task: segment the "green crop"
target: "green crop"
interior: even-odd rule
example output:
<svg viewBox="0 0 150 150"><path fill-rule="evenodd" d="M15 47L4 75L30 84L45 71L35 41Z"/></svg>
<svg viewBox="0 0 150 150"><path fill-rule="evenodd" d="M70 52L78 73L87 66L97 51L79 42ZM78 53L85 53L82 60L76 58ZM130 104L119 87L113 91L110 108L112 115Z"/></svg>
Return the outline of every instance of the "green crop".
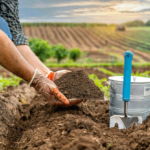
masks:
<svg viewBox="0 0 150 150"><path fill-rule="evenodd" d="M75 62L68 63L64 62L66 63L61 63L57 64L52 62L49 62L44 64L48 67L92 67L90 68L97 67L107 67L112 66L112 63L102 63L104 62L100 63L90 63L92 62L88 63L90 62L85 63L87 62L83 63ZM146 67L150 66L150 63L134 63L131 65L138 68L139 67ZM123 67L124 65L124 63L114 63L113 66L119 66Z"/></svg>
<svg viewBox="0 0 150 150"><path fill-rule="evenodd" d="M48 41L43 40L39 38L31 38L33 39L29 39L29 45L30 47L33 51L40 59L42 61L44 61L52 56L53 54L52 46L48 43Z"/></svg>
<svg viewBox="0 0 150 150"><path fill-rule="evenodd" d="M115 76L115 73L112 72L104 68L99 68L98 70L104 73L105 74L107 74L111 76Z"/></svg>
<svg viewBox="0 0 150 150"><path fill-rule="evenodd" d="M76 48L72 49L70 49L69 52L69 58L74 60L75 61L80 57L82 53L80 49Z"/></svg>
<svg viewBox="0 0 150 150"><path fill-rule="evenodd" d="M54 58L56 58L58 62L59 64L61 60L67 57L68 53L68 52L65 47L61 44L59 44L52 47L52 48L54 52Z"/></svg>
<svg viewBox="0 0 150 150"><path fill-rule="evenodd" d="M89 78L94 81L95 85L99 87L102 92L104 92L105 96L109 99L109 88L111 87L107 86L104 86L103 83L108 81L107 80L106 78L101 79L97 79L99 78L94 74L91 74L90 73Z"/></svg>
<svg viewBox="0 0 150 150"><path fill-rule="evenodd" d="M10 86L14 86L15 87L19 85L19 82L22 80L20 78L13 75L9 78L4 78L0 76L0 91L3 91L4 88Z"/></svg>
<svg viewBox="0 0 150 150"><path fill-rule="evenodd" d="M105 74L107 74L111 76L123 76L123 74L119 73L115 73L108 70L104 68L99 68L98 70L104 73ZM150 73L150 71L147 71L143 73L139 73L138 71L135 73L130 74L133 76L145 77L150 77L149 75Z"/></svg>
<svg viewBox="0 0 150 150"><path fill-rule="evenodd" d="M145 77L149 78L150 76L149 77L150 71L147 71L143 73L139 73L138 70L136 73L132 73L132 77L133 76Z"/></svg>

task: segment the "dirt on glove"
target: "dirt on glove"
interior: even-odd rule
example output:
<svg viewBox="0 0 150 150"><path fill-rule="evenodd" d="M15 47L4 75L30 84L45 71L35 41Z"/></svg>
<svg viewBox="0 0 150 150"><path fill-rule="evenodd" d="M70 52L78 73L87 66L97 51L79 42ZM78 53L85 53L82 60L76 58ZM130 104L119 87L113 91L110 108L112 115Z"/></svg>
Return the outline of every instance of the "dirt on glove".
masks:
<svg viewBox="0 0 150 150"><path fill-rule="evenodd" d="M100 90L95 84L92 80L90 80L88 76L85 74L83 70L80 70L76 71L70 72L66 74L65 74L60 78L55 81L55 83L60 91L61 92L65 95L68 99L75 98L83 100L98 99L102 99L104 98L104 94Z"/></svg>

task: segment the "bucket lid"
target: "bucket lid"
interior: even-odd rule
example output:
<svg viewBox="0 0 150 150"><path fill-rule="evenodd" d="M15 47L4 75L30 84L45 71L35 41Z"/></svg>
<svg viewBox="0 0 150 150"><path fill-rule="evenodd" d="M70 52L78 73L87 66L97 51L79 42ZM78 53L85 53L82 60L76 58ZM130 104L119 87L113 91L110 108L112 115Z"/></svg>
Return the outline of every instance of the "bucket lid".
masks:
<svg viewBox="0 0 150 150"><path fill-rule="evenodd" d="M131 76L131 83L150 83L150 78L143 77ZM114 81L123 82L123 76L111 76L113 77L109 77L110 82L111 81Z"/></svg>

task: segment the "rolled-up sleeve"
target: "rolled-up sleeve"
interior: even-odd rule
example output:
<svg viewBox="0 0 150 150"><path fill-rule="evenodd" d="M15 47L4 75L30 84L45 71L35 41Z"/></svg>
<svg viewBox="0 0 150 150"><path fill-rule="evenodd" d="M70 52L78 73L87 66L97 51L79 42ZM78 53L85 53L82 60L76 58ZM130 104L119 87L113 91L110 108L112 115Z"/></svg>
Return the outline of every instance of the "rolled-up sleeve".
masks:
<svg viewBox="0 0 150 150"><path fill-rule="evenodd" d="M12 36L12 40L16 46L19 45L28 45L28 38L23 32L23 30L20 24L20 21L19 23L12 27L10 27L10 29Z"/></svg>
<svg viewBox="0 0 150 150"><path fill-rule="evenodd" d="M19 45L28 45L28 38L24 33L19 19L19 15L18 4L19 6L18 0L7 0L9 1L4 0L0 0L0 16L4 18L8 25L9 26L12 37L12 40L16 46Z"/></svg>

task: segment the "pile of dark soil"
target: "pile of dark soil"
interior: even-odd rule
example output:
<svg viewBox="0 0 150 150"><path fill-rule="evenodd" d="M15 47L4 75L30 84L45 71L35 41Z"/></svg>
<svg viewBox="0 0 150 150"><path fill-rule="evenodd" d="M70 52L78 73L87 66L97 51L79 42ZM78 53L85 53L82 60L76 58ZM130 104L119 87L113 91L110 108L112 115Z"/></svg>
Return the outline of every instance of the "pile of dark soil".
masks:
<svg viewBox="0 0 150 150"><path fill-rule="evenodd" d="M83 70L78 70L80 71L75 71L65 74L60 78L55 81L55 83L60 91L69 99L74 98L85 100L96 99L103 99L104 97L104 95L100 90L94 83L93 81L89 79L89 77L85 74Z"/></svg>

